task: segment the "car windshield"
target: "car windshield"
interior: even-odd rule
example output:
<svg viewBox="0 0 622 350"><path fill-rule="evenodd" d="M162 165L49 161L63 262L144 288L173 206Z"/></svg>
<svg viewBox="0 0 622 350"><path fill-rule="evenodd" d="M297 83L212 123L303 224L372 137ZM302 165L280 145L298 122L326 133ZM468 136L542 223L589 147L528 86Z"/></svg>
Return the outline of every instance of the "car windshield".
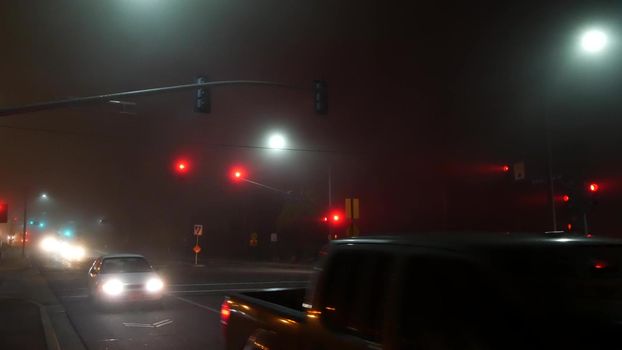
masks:
<svg viewBox="0 0 622 350"><path fill-rule="evenodd" d="M145 259L140 257L122 257L118 258L108 258L104 259L101 270L103 274L118 273L135 273L148 272L153 271L151 267Z"/></svg>

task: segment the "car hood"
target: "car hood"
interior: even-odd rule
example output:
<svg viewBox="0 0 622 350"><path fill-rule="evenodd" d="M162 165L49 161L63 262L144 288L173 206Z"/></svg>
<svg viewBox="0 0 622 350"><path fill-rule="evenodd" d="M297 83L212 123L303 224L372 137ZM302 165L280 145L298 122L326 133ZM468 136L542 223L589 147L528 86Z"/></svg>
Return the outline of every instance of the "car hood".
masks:
<svg viewBox="0 0 622 350"><path fill-rule="evenodd" d="M123 284L142 284L146 283L149 279L154 278L159 278L158 274L154 272L145 272L141 273L122 273L102 274L101 281L104 282L112 279L116 279L120 280Z"/></svg>

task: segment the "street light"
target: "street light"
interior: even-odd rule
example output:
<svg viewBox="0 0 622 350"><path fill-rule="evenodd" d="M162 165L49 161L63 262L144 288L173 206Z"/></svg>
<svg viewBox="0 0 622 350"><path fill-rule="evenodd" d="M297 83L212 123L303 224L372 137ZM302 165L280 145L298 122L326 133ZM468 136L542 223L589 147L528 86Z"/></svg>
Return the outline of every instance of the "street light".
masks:
<svg viewBox="0 0 622 350"><path fill-rule="evenodd" d="M27 232L27 228L28 206L28 197L29 195L27 189L24 193L23 221L22 226L23 231L22 232L22 257L25 257L25 245ZM48 195L46 193L42 193L37 197L43 200L47 200L48 199Z"/></svg>
<svg viewBox="0 0 622 350"><path fill-rule="evenodd" d="M599 29L591 29L586 31L581 35L580 39L580 43L582 50L588 53L592 54L596 54L602 52L606 47L608 43L608 38L607 34L603 31Z"/></svg>
<svg viewBox="0 0 622 350"><path fill-rule="evenodd" d="M553 174L553 156L550 125L549 124L548 108L547 108L544 116L545 132L547 156L548 188L549 186L549 200L551 208L553 229L555 232L557 229L557 218L555 198L555 182ZM592 28L582 32L582 33L579 37L579 42L580 50L588 54L593 55L599 54L607 48L609 41L607 33L599 28ZM544 102L548 105L548 100Z"/></svg>
<svg viewBox="0 0 622 350"><path fill-rule="evenodd" d="M268 139L268 147L275 150L280 150L286 147L286 141L285 137L281 134L276 133L271 135L270 135Z"/></svg>

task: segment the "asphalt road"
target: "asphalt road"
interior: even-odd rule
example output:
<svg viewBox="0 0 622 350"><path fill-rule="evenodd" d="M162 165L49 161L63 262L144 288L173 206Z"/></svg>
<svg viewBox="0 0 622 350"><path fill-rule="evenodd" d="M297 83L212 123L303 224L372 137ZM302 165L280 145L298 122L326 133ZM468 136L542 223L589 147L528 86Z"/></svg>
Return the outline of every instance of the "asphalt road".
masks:
<svg viewBox="0 0 622 350"><path fill-rule="evenodd" d="M69 269L50 262L41 264L41 269L50 286L64 307L74 327L88 349L220 349L224 348L220 325L220 308L224 295L231 292L284 287L305 287L311 275L310 268L265 264L215 263L202 267L180 264L167 264L159 267L159 272L167 282L169 292L164 298L161 305L128 305L101 310L93 306L87 296L87 267Z"/></svg>

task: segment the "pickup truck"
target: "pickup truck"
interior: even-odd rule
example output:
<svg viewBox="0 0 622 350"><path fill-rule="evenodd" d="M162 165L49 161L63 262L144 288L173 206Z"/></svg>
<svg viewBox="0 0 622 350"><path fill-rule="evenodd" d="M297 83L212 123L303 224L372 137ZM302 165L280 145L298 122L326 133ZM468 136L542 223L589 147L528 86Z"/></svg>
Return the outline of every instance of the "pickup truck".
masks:
<svg viewBox="0 0 622 350"><path fill-rule="evenodd" d="M341 350L358 349L622 349L622 240L577 236L526 234L423 234L407 236L373 237L333 241L319 264L309 290L283 289L234 294L225 297L221 309L221 320L227 349L337 349Z"/></svg>

